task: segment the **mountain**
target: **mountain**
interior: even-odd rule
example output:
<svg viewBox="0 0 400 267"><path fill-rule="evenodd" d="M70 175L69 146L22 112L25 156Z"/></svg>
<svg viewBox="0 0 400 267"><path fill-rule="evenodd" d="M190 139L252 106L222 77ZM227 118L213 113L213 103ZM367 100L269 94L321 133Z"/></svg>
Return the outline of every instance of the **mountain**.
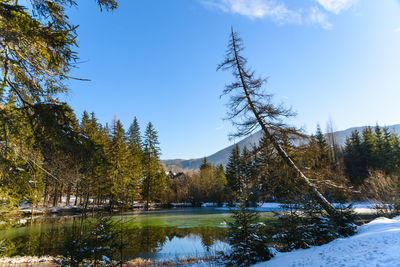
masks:
<svg viewBox="0 0 400 267"><path fill-rule="evenodd" d="M166 165L167 169L172 171L176 173L176 170L180 168L185 170L194 169L199 169L204 158L198 158L196 159L191 159L187 160L179 159L163 160L162 162ZM225 166L227 163L230 155L233 148L236 144L227 147L207 157L208 162L214 165L222 164ZM259 131L251 135L238 142L239 148L242 149L245 147L250 148L254 145L258 145L259 142L262 136L262 132Z"/></svg>
<svg viewBox="0 0 400 267"><path fill-rule="evenodd" d="M165 160L161 161L165 164L167 171L177 172L182 170L188 170L199 169L204 158L198 158L196 159L191 159L187 160L181 159L175 159ZM226 166L233 147L237 144L233 144L207 157L208 162L214 165L222 164ZM245 147L250 148L253 146L258 144L262 136L262 132L261 130L245 138L237 143L241 150ZM360 127L354 127L344 130L335 132L336 140L339 146L343 146L345 144L346 138L350 136L352 132L356 130L361 133L367 126ZM400 124L395 125L386 126L390 132L400 135ZM375 127L371 127L374 131Z"/></svg>

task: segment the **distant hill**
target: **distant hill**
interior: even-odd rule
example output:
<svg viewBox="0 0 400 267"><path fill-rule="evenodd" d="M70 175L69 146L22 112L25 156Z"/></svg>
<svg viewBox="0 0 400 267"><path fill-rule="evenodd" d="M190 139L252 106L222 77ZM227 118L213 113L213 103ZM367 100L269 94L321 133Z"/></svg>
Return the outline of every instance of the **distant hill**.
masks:
<svg viewBox="0 0 400 267"><path fill-rule="evenodd" d="M164 160L162 161L166 166L168 170L176 172L170 168L176 169L176 167L180 167L182 169L186 170L195 169L199 169L204 158L198 158L196 159L191 159L187 160L179 159ZM225 166L227 163L230 155L233 148L236 144L234 144L223 149L209 156L207 156L207 160L213 165L217 165L222 163ZM262 132L259 131L251 135L238 142L239 148L242 149L246 146L246 147L250 148L254 145L258 145L259 142L262 136Z"/></svg>
<svg viewBox="0 0 400 267"><path fill-rule="evenodd" d="M356 130L361 134L364 129L368 127L368 126L363 126L361 127L354 127L344 130L335 132L336 139L338 143L340 146L344 146L345 142L347 137L350 137L351 133ZM400 135L400 124L395 124L397 125L385 126L379 126L382 128L388 128L388 130L392 133L396 133L394 134ZM375 130L375 126L370 126L373 130Z"/></svg>
<svg viewBox="0 0 400 267"><path fill-rule="evenodd" d="M164 160L162 161L165 165L167 169L176 172L179 170L190 170L199 169L204 158L198 158L196 159L191 159L187 160L181 159L176 159ZM226 166L230 155L233 148L236 144L234 144L223 149L209 156L207 156L207 160L213 165L222 164ZM245 138L237 143L242 150L245 146L250 149L253 145L258 145L259 142L262 136L262 132L261 130ZM355 127L340 131L335 132L337 143L342 147L345 143L346 138L350 136L352 132L356 130L361 133L367 126L360 127ZM386 126L390 132L395 133L400 135L400 124L395 124L397 125ZM376 129L373 125L372 129Z"/></svg>

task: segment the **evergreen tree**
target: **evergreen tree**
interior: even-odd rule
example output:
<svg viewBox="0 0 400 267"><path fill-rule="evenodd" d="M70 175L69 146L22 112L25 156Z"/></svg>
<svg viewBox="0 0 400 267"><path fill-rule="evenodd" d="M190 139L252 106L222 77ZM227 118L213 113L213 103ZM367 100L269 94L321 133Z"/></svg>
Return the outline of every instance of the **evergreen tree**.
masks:
<svg viewBox="0 0 400 267"><path fill-rule="evenodd" d="M352 184L361 184L363 180L367 175L367 167L365 157L367 156L362 153L366 152L366 146L362 143L358 130L351 133L351 137L346 139L346 145L344 151L344 159L345 169L346 173L350 180ZM373 155L371 153L366 155Z"/></svg>
<svg viewBox="0 0 400 267"><path fill-rule="evenodd" d="M229 227L228 234L228 241L231 247L231 252L227 257L229 266L249 266L257 262L269 260L273 257L273 251L267 246L270 241L270 237L266 234L265 224L258 224L259 216L255 211L247 208L248 202L246 198L242 198L237 209L232 209L232 222L228 223Z"/></svg>
<svg viewBox="0 0 400 267"><path fill-rule="evenodd" d="M363 130L362 134L361 151L360 150L362 162L363 160L364 169L367 169L375 165L377 159L376 156L376 137L373 132L371 127L367 127L367 128ZM366 177L366 173L361 177L362 179Z"/></svg>
<svg viewBox="0 0 400 267"><path fill-rule="evenodd" d="M29 106L40 103L49 103L56 94L67 91L65 83L70 78L69 73L78 58L77 54L72 50L76 47L77 27L71 24L66 13L69 8L78 4L72 0L59 1L33 0L26 1L2 0L0 4L0 46L0 73L0 99L10 92L17 96L19 103ZM117 7L117 2L113 0L96 0L100 8L113 9Z"/></svg>
<svg viewBox="0 0 400 267"><path fill-rule="evenodd" d="M166 175L164 170L159 160L160 152L158 137L157 133L153 126L151 122L149 122L146 129L145 134L144 144L143 163L143 169L142 194L143 198L146 202L146 208L149 209L149 205L151 201L161 201L162 191L164 190L166 181Z"/></svg>
<svg viewBox="0 0 400 267"><path fill-rule="evenodd" d="M232 191L235 192L240 192L241 188L241 169L240 171L241 163L241 159L240 150L238 145L235 145L233 149L228 161L226 169L226 174L227 184Z"/></svg>
<svg viewBox="0 0 400 267"><path fill-rule="evenodd" d="M384 160L385 164L385 166L384 171L388 174L392 174L396 173L397 170L398 172L398 165L400 161L396 154L396 147L398 144L396 141L396 136L390 132L387 128L384 128L384 142L382 150L382 156Z"/></svg>
<svg viewBox="0 0 400 267"><path fill-rule="evenodd" d="M227 180L225 174L224 166L221 164L220 164L215 167L215 181L214 196L215 194L214 201L218 203L218 204L222 204L225 200L226 202L226 192L225 188L227 184Z"/></svg>
<svg viewBox="0 0 400 267"><path fill-rule="evenodd" d="M127 203L128 191L130 179L129 174L129 159L128 148L127 148L125 132L120 121L114 118L112 132L110 152L109 156L110 170L110 174L112 178L112 194L111 198L110 205L114 205L115 201Z"/></svg>
<svg viewBox="0 0 400 267"><path fill-rule="evenodd" d="M251 183L253 176L253 168L251 155L246 146L243 149L241 157L240 167L241 187L242 194L249 194L250 181Z"/></svg>
<svg viewBox="0 0 400 267"><path fill-rule="evenodd" d="M200 175L201 189L204 197L203 201L212 201L212 191L214 190L215 180L215 175L213 166L208 162L206 157L205 157L200 167Z"/></svg>
<svg viewBox="0 0 400 267"><path fill-rule="evenodd" d="M139 196L140 182L142 177L143 169L142 163L143 165L143 158L142 141L139 124L137 118L135 117L133 122L129 128L127 140L128 144L129 156L130 167L129 165L131 181L130 186L130 192L131 192L130 196L132 200L133 200Z"/></svg>
<svg viewBox="0 0 400 267"><path fill-rule="evenodd" d="M318 167L325 167L328 165L329 161L329 146L327 141L324 135L321 130L320 126L318 125L317 124L317 129L315 137L316 141L318 145L318 154L317 156L318 160L318 164L317 162Z"/></svg>

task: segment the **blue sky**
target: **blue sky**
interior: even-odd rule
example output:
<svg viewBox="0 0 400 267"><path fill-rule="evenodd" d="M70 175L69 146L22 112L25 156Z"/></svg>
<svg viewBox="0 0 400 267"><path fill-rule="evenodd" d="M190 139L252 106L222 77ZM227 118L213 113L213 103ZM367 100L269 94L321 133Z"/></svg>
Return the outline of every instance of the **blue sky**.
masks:
<svg viewBox="0 0 400 267"><path fill-rule="evenodd" d="M333 120L337 130L364 125L388 125L400 123L400 2L396 0L225 0L121 0L119 9L111 13L99 12L94 1L80 1L79 8L70 10L71 22L78 24L80 65L72 71L74 76L91 79L90 82L71 81L69 94L65 98L80 117L83 111L95 112L101 123L111 122L115 113L127 129L136 115L143 129L149 120L154 124L159 133L163 158L189 158L207 156L236 141L229 141L228 134L233 130L229 122L223 120L226 110L226 99L218 97L225 85L231 81L230 73L216 72L216 66L222 61L231 25L240 32L244 40L249 64L261 75L269 77L267 88L274 93L277 102L283 102L297 111L298 115L292 122L310 132L315 130L317 123L324 129L329 118Z"/></svg>

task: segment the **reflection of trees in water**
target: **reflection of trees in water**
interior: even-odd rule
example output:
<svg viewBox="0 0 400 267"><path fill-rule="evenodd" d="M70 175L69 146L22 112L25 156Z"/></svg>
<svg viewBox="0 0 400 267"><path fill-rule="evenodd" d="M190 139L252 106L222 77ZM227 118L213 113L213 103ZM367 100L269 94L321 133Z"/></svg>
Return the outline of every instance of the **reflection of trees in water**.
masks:
<svg viewBox="0 0 400 267"><path fill-rule="evenodd" d="M171 240L175 237L182 238L194 235L198 236L201 238L203 246L209 251L209 248L217 241L225 241L225 229L221 228L207 228L203 227L195 228L184 228L160 227L148 226L150 227L139 227L127 229L124 239L127 240L125 248L125 254L130 259L136 258L138 255L143 254L150 256L160 251L166 242Z"/></svg>
<svg viewBox="0 0 400 267"><path fill-rule="evenodd" d="M56 222L49 227L49 225L35 225L27 229L14 229L15 233L5 238L0 238L1 242L0 257L25 256L42 256L46 255L55 256L64 254L68 249L68 243L72 240L77 239L78 232L75 227L80 224L69 223L67 224ZM136 226L127 226L124 230L124 255L127 260L136 258L139 255L154 255L161 250L164 244L175 237L182 238L192 235L199 236L204 247L208 251L213 244L217 241L224 241L226 229L209 227L187 228L160 227L154 226L138 227ZM79 221L79 217L72 220Z"/></svg>
<svg viewBox="0 0 400 267"><path fill-rule="evenodd" d="M31 227L10 229L6 231L14 232L9 237L1 238L3 248L0 252L0 257L25 256L32 256L59 255L63 252L64 241L68 238L73 235L73 229L72 224L64 225L57 221L49 227L41 224L36 224Z"/></svg>

